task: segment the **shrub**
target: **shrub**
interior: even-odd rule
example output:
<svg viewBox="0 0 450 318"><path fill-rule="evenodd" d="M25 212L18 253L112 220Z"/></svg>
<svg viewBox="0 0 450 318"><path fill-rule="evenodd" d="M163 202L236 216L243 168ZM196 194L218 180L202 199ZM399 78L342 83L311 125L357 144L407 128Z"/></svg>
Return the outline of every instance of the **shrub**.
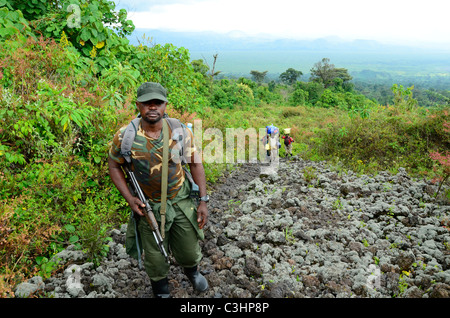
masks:
<svg viewBox="0 0 450 318"><path fill-rule="evenodd" d="M318 132L318 145L317 150L319 154L330 159L340 160L357 171L364 165L365 171L386 170L394 169L401 166L407 168L413 175L432 169L432 162L428 154L430 150L440 144L448 149L449 144L448 137L442 138L443 130L438 128L435 122L441 122L445 116L445 111L437 111L430 115L426 116L415 111L406 112L394 117L388 108L377 108L369 118L350 117L331 124L325 129Z"/></svg>
<svg viewBox="0 0 450 318"><path fill-rule="evenodd" d="M111 182L107 177L106 158L108 143L120 122L129 115L127 108L118 109L105 107L98 81L93 78L82 86L70 85L78 82L77 76L87 70L73 70L72 57L78 53L74 51L70 52L54 41L17 38L17 42L13 42L1 54L3 75L0 108L1 133L0 138L0 239L1 243L0 275L6 275L6 281L12 283L18 271L25 277L34 274L37 269L33 267L38 257L49 257L69 244L75 243L73 233L69 233L65 226L70 224L76 228L79 239L80 248L87 247L93 258L97 251L102 251L102 246L90 245L87 235L94 232L104 236L104 229L125 220L123 202ZM90 221L98 212L102 217L98 224ZM101 228L95 227L101 223Z"/></svg>
<svg viewBox="0 0 450 318"><path fill-rule="evenodd" d="M298 88L293 91L293 92L289 97L289 104L293 106L300 105L306 105L309 98L309 93L302 89Z"/></svg>
<svg viewBox="0 0 450 318"><path fill-rule="evenodd" d="M257 104L261 103L262 102L269 104L276 105L280 104L283 100L283 98L280 94L270 90L267 86L260 85L255 88L251 89L253 90L253 94Z"/></svg>
<svg viewBox="0 0 450 318"><path fill-rule="evenodd" d="M29 36L33 36L31 29L27 20L23 16L22 12L19 10L11 10L7 7L1 7L2 3L0 1L0 26L3 26L0 29L0 40L7 40L20 34Z"/></svg>
<svg viewBox="0 0 450 318"><path fill-rule="evenodd" d="M284 118L301 116L305 114L305 112L302 108L292 107L284 107L282 110L282 115Z"/></svg>
<svg viewBox="0 0 450 318"><path fill-rule="evenodd" d="M255 106L255 100L252 89L248 85L234 81L226 80L222 80L213 86L213 89L211 99L211 105L214 107L223 109L224 108L233 108L237 106Z"/></svg>
<svg viewBox="0 0 450 318"><path fill-rule="evenodd" d="M53 40L41 38L37 40L31 37L27 38L19 36L4 42L4 47L8 49L0 51L0 72L4 75L0 79L0 83L6 88L12 89L14 94L20 95L25 102L32 98L36 98L35 92L39 81L45 80L52 83L64 83L67 78L71 78L73 74L72 70L69 66L72 52L67 51L60 45Z"/></svg>

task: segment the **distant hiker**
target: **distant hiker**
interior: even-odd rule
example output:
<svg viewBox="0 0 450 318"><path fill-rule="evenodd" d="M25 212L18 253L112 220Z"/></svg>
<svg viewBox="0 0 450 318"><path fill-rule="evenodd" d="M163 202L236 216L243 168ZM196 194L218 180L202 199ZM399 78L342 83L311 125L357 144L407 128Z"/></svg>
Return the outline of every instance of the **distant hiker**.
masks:
<svg viewBox="0 0 450 318"><path fill-rule="evenodd" d="M266 159L271 162L275 162L278 157L279 149L281 145L279 141L279 131L278 127L277 127L272 124L270 126L266 126L266 134L261 140L266 150Z"/></svg>
<svg viewBox="0 0 450 318"><path fill-rule="evenodd" d="M290 156L292 156L292 144L294 141L294 140L290 135L290 128L283 129L285 134L280 138L284 139L285 150L286 152L285 157Z"/></svg>
<svg viewBox="0 0 450 318"><path fill-rule="evenodd" d="M182 136L169 126L175 119L166 117L165 111L168 102L166 89L158 83L147 82L138 87L136 105L140 114L135 129L134 139L129 143L128 134L124 137L131 124L123 127L115 133L109 153L108 163L110 176L115 185L129 205L132 211L128 226L126 246L128 253L141 261L140 257L142 250L144 255L144 267L150 279L155 297L164 298L170 297L168 280L169 264L157 245L151 228L144 215L144 203L128 189L123 168L128 167L134 174L141 189L148 201L163 236L164 249L171 252L177 263L184 268L184 272L197 291L204 291L209 287L206 278L199 273L198 265L202 257L199 239L204 239L203 229L208 219L206 184L204 168L193 144L193 136L189 129L183 129L182 133L186 135L185 144L190 145L183 152L187 160L192 178L188 171L184 169L179 157L181 153L177 144ZM195 205L191 193L192 185L198 186L199 205ZM123 151L122 145L132 143L130 151ZM162 174L169 176L162 181Z"/></svg>

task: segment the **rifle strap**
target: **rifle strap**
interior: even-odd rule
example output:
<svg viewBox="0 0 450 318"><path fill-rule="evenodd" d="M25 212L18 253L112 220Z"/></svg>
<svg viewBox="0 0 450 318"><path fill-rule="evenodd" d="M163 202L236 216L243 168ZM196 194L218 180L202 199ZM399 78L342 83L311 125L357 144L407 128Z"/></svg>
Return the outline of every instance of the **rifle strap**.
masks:
<svg viewBox="0 0 450 318"><path fill-rule="evenodd" d="M168 166L169 144L169 134L168 125L166 119L163 119L163 148L162 171L161 194L161 206L160 210L161 220L161 235L163 239L165 235L165 223L167 194L168 180Z"/></svg>

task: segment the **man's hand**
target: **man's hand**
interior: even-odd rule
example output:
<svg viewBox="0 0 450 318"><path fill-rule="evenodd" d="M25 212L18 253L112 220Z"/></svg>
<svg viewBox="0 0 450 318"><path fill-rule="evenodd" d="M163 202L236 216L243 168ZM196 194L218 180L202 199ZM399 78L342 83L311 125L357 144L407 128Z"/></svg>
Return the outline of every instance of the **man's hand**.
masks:
<svg viewBox="0 0 450 318"><path fill-rule="evenodd" d="M140 216L144 216L143 208L145 208L145 204L140 201L138 197L132 197L132 199L128 202L130 207L134 213Z"/></svg>
<svg viewBox="0 0 450 318"><path fill-rule="evenodd" d="M109 157L108 156L109 174L113 182L119 191L128 203L131 209L135 215L144 216L142 208L145 208L145 204L144 204L136 197L131 193L129 189L125 179L125 175L120 165Z"/></svg>
<svg viewBox="0 0 450 318"><path fill-rule="evenodd" d="M202 228L206 225L208 217L208 213L207 206L206 202L202 201L200 201L200 203L197 209L197 221L200 229L204 229Z"/></svg>

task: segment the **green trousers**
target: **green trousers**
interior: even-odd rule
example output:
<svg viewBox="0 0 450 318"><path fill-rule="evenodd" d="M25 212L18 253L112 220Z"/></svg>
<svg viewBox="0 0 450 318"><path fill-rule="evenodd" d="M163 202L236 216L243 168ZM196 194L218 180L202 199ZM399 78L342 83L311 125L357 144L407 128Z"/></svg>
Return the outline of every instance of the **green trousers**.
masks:
<svg viewBox="0 0 450 318"><path fill-rule="evenodd" d="M177 263L183 267L193 267L199 264L202 257L201 249L199 243L199 239L204 239L204 234L202 230L198 228L197 220L197 210L193 200L189 197L190 189L189 181L186 181L176 198L167 201L167 205L164 244L167 253L172 253ZM168 276L170 266L165 260L157 245L151 229L144 216L136 220L139 242L139 248L144 253L144 267L150 279L157 281ZM134 227L134 220L129 220L126 241L127 253L136 258L138 257ZM156 219L160 226L160 204L149 202L151 206Z"/></svg>
<svg viewBox="0 0 450 318"><path fill-rule="evenodd" d="M183 267L192 267L198 265L202 257L197 234L192 224L177 204L173 205L176 214L170 227L170 229L166 230L165 237L163 241L166 252L170 251L179 265ZM157 245L149 225L143 216L138 224L138 230L140 234L144 253L144 267L150 279L157 281L164 278L168 275L170 265L166 262Z"/></svg>

